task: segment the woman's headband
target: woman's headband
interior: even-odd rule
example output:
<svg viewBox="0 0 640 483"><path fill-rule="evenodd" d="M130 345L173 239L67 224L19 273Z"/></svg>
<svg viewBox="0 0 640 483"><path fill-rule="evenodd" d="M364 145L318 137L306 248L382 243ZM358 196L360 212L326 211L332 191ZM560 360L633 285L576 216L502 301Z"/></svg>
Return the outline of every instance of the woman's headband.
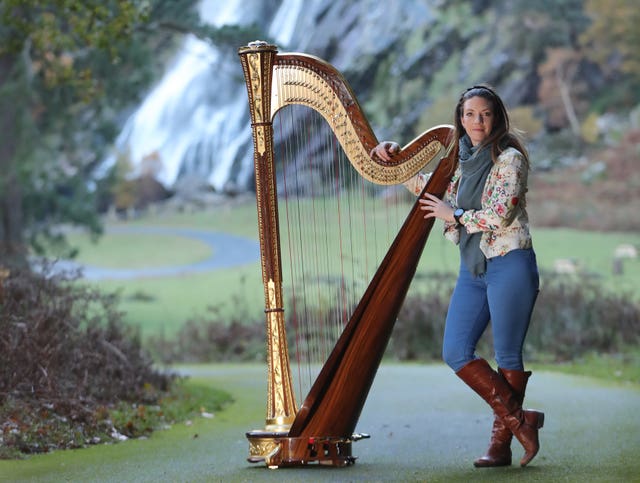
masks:
<svg viewBox="0 0 640 483"><path fill-rule="evenodd" d="M470 92L474 90L483 90L488 92L492 95L496 97L498 97L496 93L492 88L485 84L478 84L480 85L475 85L468 88L463 92L462 97L464 97Z"/></svg>

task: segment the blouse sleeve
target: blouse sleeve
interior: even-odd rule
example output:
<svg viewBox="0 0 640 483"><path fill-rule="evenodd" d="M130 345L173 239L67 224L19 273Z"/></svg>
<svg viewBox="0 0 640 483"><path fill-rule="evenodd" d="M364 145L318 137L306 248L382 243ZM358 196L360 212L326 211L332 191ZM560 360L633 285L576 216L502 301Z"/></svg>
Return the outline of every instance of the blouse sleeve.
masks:
<svg viewBox="0 0 640 483"><path fill-rule="evenodd" d="M407 189L418 197L426 185L431 173L426 174L420 172L408 180L402 183Z"/></svg>
<svg viewBox="0 0 640 483"><path fill-rule="evenodd" d="M526 191L527 173L524 156L518 151L510 150L502 155L490 174L483 194L482 209L465 211L461 220L468 233L491 231L508 226L512 221L522 195Z"/></svg>

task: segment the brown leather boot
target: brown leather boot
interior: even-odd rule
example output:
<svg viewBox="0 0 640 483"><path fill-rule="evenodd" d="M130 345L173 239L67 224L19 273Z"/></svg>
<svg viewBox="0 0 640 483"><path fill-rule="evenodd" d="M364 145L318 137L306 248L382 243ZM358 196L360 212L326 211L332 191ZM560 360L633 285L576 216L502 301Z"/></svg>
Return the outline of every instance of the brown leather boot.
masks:
<svg viewBox="0 0 640 483"><path fill-rule="evenodd" d="M508 466L512 464L511 442L513 434L503 421L494 412L494 419L491 437L489 446L485 455L474 461L474 467L489 467ZM503 377L512 389L519 404L522 405L526 390L527 383L532 371L507 370L498 368L499 375Z"/></svg>
<svg viewBox="0 0 640 483"><path fill-rule="evenodd" d="M538 430L544 425L544 414L538 411L524 410L510 386L498 373L494 371L484 359L477 359L465 365L457 374L460 378L491 406L495 413L511 431L525 449L525 453L520 462L520 466L526 466L535 456L539 450Z"/></svg>

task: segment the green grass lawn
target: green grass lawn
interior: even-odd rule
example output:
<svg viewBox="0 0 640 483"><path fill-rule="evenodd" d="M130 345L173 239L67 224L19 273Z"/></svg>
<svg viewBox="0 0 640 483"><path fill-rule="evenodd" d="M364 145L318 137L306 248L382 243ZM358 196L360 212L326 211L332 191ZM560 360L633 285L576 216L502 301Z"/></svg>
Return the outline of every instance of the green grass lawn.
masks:
<svg viewBox="0 0 640 483"><path fill-rule="evenodd" d="M252 262L242 266L196 274L127 280L103 280L96 283L99 288L110 292L119 291L122 297L122 308L126 313L126 321L139 327L144 335L162 334L169 336L177 331L186 319L204 314L209 307L215 307L223 313L238 314L238 300L242 301L241 313L249 317L261 318L264 304L259 262ZM125 226L144 226L190 228L200 230L221 231L257 239L257 220L254 203L249 202L233 207L214 208L196 213L146 216L129 222L107 222L106 233L94 246L74 235L73 241L81 240L79 262L113 268L131 268L195 262L210 255L210 249L200 242L179 236L159 235L150 236L113 232L109 229ZM622 243L640 246L640 234L628 233L598 233L561 229L534 229L534 244L542 273L552 273L556 259L569 259L574 261L579 270L578 277L596 277L602 281L603 290L622 291L640 299L640 261L636 259L625 259L622 274L614 275L612 270L614 249ZM457 248L441 236L441 225L437 223L427 243L417 274L427 274L431 272L456 272L459 264ZM420 277L416 277L412 290L420 290ZM398 209L398 223L402 222L403 210ZM325 226L334 226L330 221Z"/></svg>

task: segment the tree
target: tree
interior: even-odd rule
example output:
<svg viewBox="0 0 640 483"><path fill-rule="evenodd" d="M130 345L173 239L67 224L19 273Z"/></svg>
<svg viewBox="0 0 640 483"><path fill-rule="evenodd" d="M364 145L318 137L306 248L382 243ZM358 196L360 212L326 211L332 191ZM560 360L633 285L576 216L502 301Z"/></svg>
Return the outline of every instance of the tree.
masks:
<svg viewBox="0 0 640 483"><path fill-rule="evenodd" d="M607 87L615 82L616 87L615 91L621 105L627 105L631 102L637 102L637 93L640 88L640 30L638 26L640 22L640 11L636 0L586 0L585 9L592 21L590 27L580 36L580 41L583 46L587 57L598 65L607 78Z"/></svg>
<svg viewBox="0 0 640 483"><path fill-rule="evenodd" d="M577 140L581 138L581 126L578 117L578 110L584 110L587 106L585 101L588 90L585 81L578 76L583 57L578 51L567 48L549 48L547 52L547 60L538 66L538 73L541 79L538 91L540 103L546 114L546 125L552 129L562 129L568 124Z"/></svg>
<svg viewBox="0 0 640 483"><path fill-rule="evenodd" d="M206 34L207 29L200 24L195 8L198 0L159 0L152 2L141 0L53 0L46 2L35 0L4 0L0 4L0 149L0 266L25 266L30 249L42 254L52 242L62 242L64 238L55 228L63 223L80 224L99 234L101 228L96 212L93 188L87 175L101 158L101 154L116 134L116 119L122 108L136 102L150 83L178 34L190 31ZM228 38L233 32L225 31Z"/></svg>
<svg viewBox="0 0 640 483"><path fill-rule="evenodd" d="M545 58L547 49L556 47L569 48L577 48L579 35L588 27L589 20L583 9L583 0L538 0L534 2L527 0L501 0L497 5L495 1L491 4L499 13L500 25L506 22L510 24L508 42L518 52L526 52L527 56L532 58L536 64Z"/></svg>

